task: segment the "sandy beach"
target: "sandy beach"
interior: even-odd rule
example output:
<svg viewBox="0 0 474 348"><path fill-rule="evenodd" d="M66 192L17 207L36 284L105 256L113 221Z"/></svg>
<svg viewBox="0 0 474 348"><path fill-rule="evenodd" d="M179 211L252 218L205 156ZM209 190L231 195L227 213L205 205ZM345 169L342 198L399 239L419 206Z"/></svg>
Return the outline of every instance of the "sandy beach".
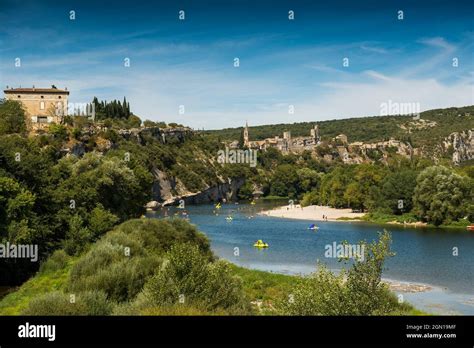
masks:
<svg viewBox="0 0 474 348"><path fill-rule="evenodd" d="M353 213L351 209L339 209L323 206L314 205L301 208L299 204L292 207L288 206L278 207L278 208L260 213L260 215L275 217L306 220L317 221L336 221L340 218L345 218L350 220L339 220L340 221L353 221L365 215L365 213ZM323 215L328 218L323 219Z"/></svg>

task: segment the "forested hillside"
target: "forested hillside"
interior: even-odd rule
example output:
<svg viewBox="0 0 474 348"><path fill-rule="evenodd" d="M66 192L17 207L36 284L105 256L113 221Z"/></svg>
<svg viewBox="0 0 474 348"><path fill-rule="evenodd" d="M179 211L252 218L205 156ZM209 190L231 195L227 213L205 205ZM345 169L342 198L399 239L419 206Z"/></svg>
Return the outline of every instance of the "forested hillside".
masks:
<svg viewBox="0 0 474 348"><path fill-rule="evenodd" d="M322 121L281 124L257 126L252 126L250 121L249 131L251 140L260 140L278 135L282 137L283 131L291 131L292 136L308 136L310 130L315 124L319 124L322 140L332 138L342 133L347 135L349 142L361 141L366 142L372 142L385 140L391 137L401 140L410 141L414 147L431 146L439 143L451 133L474 129L474 105L458 108L438 109L421 112L419 122L411 116L378 116ZM228 128L221 130L206 131L210 134L217 135L226 140L239 140L243 128ZM437 124L431 127L428 121L433 121Z"/></svg>

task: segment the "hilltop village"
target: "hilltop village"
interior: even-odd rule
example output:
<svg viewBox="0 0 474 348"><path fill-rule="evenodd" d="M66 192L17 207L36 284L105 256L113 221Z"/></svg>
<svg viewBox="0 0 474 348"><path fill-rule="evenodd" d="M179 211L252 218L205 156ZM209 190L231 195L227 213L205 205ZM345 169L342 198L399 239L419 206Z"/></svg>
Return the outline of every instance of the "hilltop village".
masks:
<svg viewBox="0 0 474 348"><path fill-rule="evenodd" d="M282 137L278 136L261 140L250 140L250 134L247 122L243 130L243 146L250 149L263 150L274 148L285 154L300 154L306 151L310 151L314 157L322 159L328 163L339 159L346 164L357 164L376 161L386 162L390 154L397 154L409 159L415 156L420 156L424 154L422 149L412 147L409 143L392 138L384 141L372 142L348 142L348 136L342 133L328 140L322 140L319 125L314 125L309 131L309 136L292 137L290 131L285 131ZM469 130L462 132L455 132L446 137L438 149L441 152L452 151L452 164L459 164L474 158L474 130ZM412 128L417 129L423 129L437 127L437 122L423 120L412 121ZM235 140L229 144L230 149L239 147L239 142ZM399 128L406 129L403 124ZM413 129L407 129L408 133Z"/></svg>

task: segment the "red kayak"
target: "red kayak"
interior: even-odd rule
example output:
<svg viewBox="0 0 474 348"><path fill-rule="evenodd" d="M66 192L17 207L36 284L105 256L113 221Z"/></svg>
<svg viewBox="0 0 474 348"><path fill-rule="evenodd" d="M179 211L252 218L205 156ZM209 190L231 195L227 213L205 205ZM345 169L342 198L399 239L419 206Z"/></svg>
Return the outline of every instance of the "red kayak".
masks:
<svg viewBox="0 0 474 348"><path fill-rule="evenodd" d="M474 231L474 224L469 225L471 226L467 226L467 230L470 231Z"/></svg>

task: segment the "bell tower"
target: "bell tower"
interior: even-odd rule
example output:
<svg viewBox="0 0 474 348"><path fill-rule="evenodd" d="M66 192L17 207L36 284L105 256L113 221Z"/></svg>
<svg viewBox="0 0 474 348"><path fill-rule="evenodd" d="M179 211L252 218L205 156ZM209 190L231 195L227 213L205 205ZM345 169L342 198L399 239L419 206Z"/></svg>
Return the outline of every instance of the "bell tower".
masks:
<svg viewBox="0 0 474 348"><path fill-rule="evenodd" d="M249 138L248 125L247 120L245 125L243 137L244 139L244 146L248 146L249 144Z"/></svg>

